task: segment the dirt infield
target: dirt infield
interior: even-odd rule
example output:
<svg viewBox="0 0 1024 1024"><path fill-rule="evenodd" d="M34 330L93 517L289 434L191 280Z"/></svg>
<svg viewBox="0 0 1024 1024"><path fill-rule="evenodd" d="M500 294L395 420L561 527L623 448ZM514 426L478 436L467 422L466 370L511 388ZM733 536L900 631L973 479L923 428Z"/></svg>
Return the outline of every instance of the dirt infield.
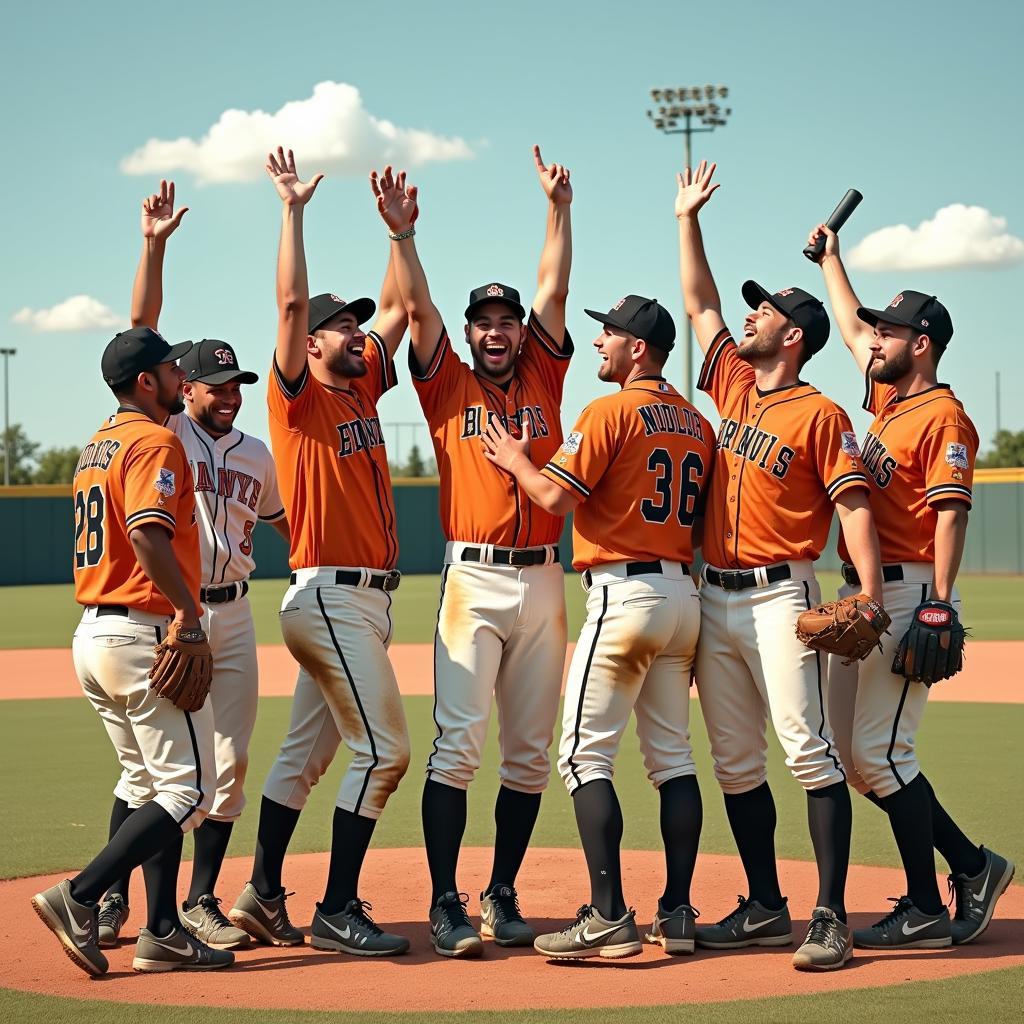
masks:
<svg viewBox="0 0 1024 1024"><path fill-rule="evenodd" d="M640 956L621 961L550 962L530 951L501 949L488 941L483 961L452 961L435 956L430 948L424 898L429 889L424 853L419 849L373 849L364 872L363 893L373 901L375 919L412 939L412 953L392 960L370 960L311 950L261 947L239 953L234 969L205 974L136 975L130 965L144 903L140 880L132 895L132 916L125 930L127 941L110 953L111 972L92 981L70 963L30 908L29 897L61 876L0 882L8 920L0 938L5 987L55 995L126 1002L314 1010L450 1011L702 1003L892 985L1024 965L1024 887L1013 885L1000 902L996 920L977 943L957 949L895 953L858 952L848 968L825 974L801 974L790 967L791 948L726 952L698 951L695 956L669 957L649 943ZM586 896L586 873L581 853L574 850L531 849L519 882L524 911L541 931L564 926ZM703 854L697 865L694 896L707 921L726 914L745 883L737 858ZM853 925L868 924L889 908L884 897L904 890L901 870L854 866L850 871L849 906ZM636 906L641 930L649 925L663 874L663 859L657 852L624 852L626 895ZM296 924L307 926L326 874L327 854L305 854L288 858L285 882L296 891L288 906ZM802 937L816 884L814 864L782 860L779 871L794 914L794 933ZM465 885L478 889L489 872L490 851L470 847L461 853L460 873ZM230 899L247 878L250 860L238 858L226 862L220 893ZM469 910L479 912L475 897Z"/></svg>
<svg viewBox="0 0 1024 1024"><path fill-rule="evenodd" d="M957 677L933 688L930 700L990 703L1024 703L1024 691L1019 674L1008 672L1008 666L1024 664L1024 641L991 641L968 644L965 668ZM0 699L35 699L79 696L81 691L74 673L69 649L0 649ZM389 651L402 693L408 695L433 693L433 653L431 644L393 644ZM296 666L284 645L259 645L258 651L261 696L290 696L294 690ZM575 644L568 644L567 667Z"/></svg>

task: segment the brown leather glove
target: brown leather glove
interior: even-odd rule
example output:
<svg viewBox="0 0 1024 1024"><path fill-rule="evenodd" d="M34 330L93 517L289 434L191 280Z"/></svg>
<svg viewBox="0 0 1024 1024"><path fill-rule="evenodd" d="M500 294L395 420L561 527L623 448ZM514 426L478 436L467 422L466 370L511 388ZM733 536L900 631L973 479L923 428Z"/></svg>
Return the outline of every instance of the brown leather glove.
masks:
<svg viewBox="0 0 1024 1024"><path fill-rule="evenodd" d="M875 648L881 648L881 637L887 630L891 620L882 607L863 593L823 604L801 613L796 624L796 637L807 647L843 657L846 665L865 658Z"/></svg>
<svg viewBox="0 0 1024 1024"><path fill-rule="evenodd" d="M154 648L155 660L149 672L150 686L159 696L169 699L180 709L191 712L201 710L212 685L212 655L207 636L200 630L182 630L177 622L172 622L168 629L167 637Z"/></svg>

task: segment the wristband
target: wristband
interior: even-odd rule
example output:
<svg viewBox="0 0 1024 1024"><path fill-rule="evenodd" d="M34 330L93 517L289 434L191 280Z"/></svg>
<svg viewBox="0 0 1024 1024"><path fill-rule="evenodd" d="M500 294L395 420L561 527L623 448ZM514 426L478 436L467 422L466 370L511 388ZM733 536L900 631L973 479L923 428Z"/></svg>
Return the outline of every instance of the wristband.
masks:
<svg viewBox="0 0 1024 1024"><path fill-rule="evenodd" d="M394 241L399 241L413 237L416 233L414 226L402 232L389 232L389 238Z"/></svg>

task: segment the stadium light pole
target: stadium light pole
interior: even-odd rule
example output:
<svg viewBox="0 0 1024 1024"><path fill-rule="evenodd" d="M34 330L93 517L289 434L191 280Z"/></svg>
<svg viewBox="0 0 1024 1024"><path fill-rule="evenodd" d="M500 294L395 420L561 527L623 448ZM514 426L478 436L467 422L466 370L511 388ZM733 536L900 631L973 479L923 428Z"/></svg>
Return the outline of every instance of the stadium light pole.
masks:
<svg viewBox="0 0 1024 1024"><path fill-rule="evenodd" d="M651 98L659 107L647 110L647 115L655 128L666 135L683 135L685 142L685 167L692 167L691 134L710 132L726 124L732 108L723 107L719 101L728 98L727 86L706 84L702 86L651 89ZM688 400L693 401L692 330L688 317L685 318L683 382L683 392Z"/></svg>
<svg viewBox="0 0 1024 1024"><path fill-rule="evenodd" d="M0 348L0 353L3 357L4 365L4 485L9 487L10 479L10 443L9 410L8 365L8 357L16 355L16 348Z"/></svg>

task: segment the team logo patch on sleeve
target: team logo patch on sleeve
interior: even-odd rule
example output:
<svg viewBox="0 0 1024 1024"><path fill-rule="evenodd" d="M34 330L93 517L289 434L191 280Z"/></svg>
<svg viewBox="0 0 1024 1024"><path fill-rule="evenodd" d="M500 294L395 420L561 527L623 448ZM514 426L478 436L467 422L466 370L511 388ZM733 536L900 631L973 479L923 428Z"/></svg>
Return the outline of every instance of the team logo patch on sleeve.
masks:
<svg viewBox="0 0 1024 1024"><path fill-rule="evenodd" d="M570 456L578 453L583 437L582 432L571 432L566 438L562 446L562 451Z"/></svg>
<svg viewBox="0 0 1024 1024"><path fill-rule="evenodd" d="M175 492L175 476L173 471L162 467L158 472L158 476L154 483L154 488L161 494L167 497L172 496Z"/></svg>
<svg viewBox="0 0 1024 1024"><path fill-rule="evenodd" d="M951 442L947 444L945 455L945 462L955 469L966 470L969 464L968 451L966 445L959 443Z"/></svg>
<svg viewBox="0 0 1024 1024"><path fill-rule="evenodd" d="M841 447L843 451L852 458L861 458L861 453L855 432L841 432Z"/></svg>

